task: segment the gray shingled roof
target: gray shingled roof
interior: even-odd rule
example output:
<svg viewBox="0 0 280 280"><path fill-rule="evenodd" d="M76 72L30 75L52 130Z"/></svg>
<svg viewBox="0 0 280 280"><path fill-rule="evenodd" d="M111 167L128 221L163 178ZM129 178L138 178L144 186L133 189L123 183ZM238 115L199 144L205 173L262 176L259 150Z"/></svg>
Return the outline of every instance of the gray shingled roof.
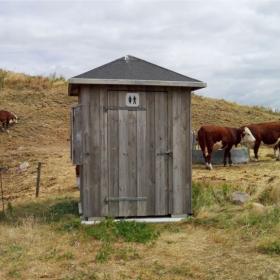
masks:
<svg viewBox="0 0 280 280"><path fill-rule="evenodd" d="M200 81L175 72L138 58L131 56L125 56L109 63L74 77L69 80L69 84L104 84L141 85L164 86L175 86L190 87L194 89L204 88L206 84Z"/></svg>

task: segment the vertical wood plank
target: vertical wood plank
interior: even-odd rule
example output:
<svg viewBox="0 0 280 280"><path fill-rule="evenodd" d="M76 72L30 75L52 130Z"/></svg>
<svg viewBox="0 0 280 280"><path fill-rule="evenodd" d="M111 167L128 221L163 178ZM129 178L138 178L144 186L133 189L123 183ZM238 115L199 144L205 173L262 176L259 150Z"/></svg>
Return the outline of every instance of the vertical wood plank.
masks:
<svg viewBox="0 0 280 280"><path fill-rule="evenodd" d="M88 141L90 128L89 127L89 112L90 106L89 108L90 100L90 93L89 86L83 86L81 89L81 98L82 110L82 114L83 134L82 140L83 140L82 150L83 156L83 165L81 177L82 177L81 184L80 188L83 195L81 195L82 208L83 216L86 218L90 217L90 196L89 194L90 180L89 176L90 172L90 165L89 148Z"/></svg>
<svg viewBox="0 0 280 280"><path fill-rule="evenodd" d="M168 127L167 108L167 93L156 93L155 96L155 148L156 155L155 168L156 179L155 186L155 209L156 215L165 215L169 213L167 208L168 202L168 164L169 156L161 154L168 151L168 135L167 131Z"/></svg>
<svg viewBox="0 0 280 280"><path fill-rule="evenodd" d="M128 170L128 111L126 110L119 110L119 197L126 197L129 191ZM127 216L127 213L129 213L129 202L127 201L121 201L123 200L119 201L119 216ZM123 103L125 99L125 93L123 92L119 92L119 106L123 106Z"/></svg>
<svg viewBox="0 0 280 280"><path fill-rule="evenodd" d="M101 151L100 164L101 169L100 188L100 208L101 216L108 216L109 214L108 207L108 203L105 202L106 197L110 196L109 195L109 190L108 157L108 134L107 136L108 128L108 119L107 121L108 114L109 113L104 110L104 107L108 105L108 96L107 89L103 86L100 90L100 137L101 137L100 141L101 147L100 146Z"/></svg>
<svg viewBox="0 0 280 280"><path fill-rule="evenodd" d="M90 168L90 172L88 175L90 179L90 191L89 195L90 199L90 217L100 217L101 215L100 208L101 210L100 203L100 188L101 168L100 163L101 159L100 138L100 89L96 87L90 87L90 108L89 121L90 131L89 138Z"/></svg>
<svg viewBox="0 0 280 280"><path fill-rule="evenodd" d="M172 96L172 92L168 92L168 149L172 151L172 156L169 158L168 163L168 214L170 214L172 213L173 205L173 119Z"/></svg>
<svg viewBox="0 0 280 280"><path fill-rule="evenodd" d="M82 214L84 217L84 209L85 199L84 180L84 174L83 165L81 165L79 166L80 180L80 189L79 187L80 193L80 201L82 209L80 210L82 210Z"/></svg>
<svg viewBox="0 0 280 280"><path fill-rule="evenodd" d="M109 182L109 197L119 197L119 116L118 111L113 110L109 110L108 113L108 152ZM108 205L109 216L115 217L119 215L119 204L118 200L113 202L109 202ZM118 106L118 93L110 91L108 94L108 106Z"/></svg>
<svg viewBox="0 0 280 280"><path fill-rule="evenodd" d="M187 205L186 206L185 213L190 214L192 213L192 133L191 135L192 129L192 124L191 97L192 99L191 91L187 92L189 93L185 93L186 98L186 102L185 106L187 114L186 126L187 140L187 144L186 142L187 147L186 164L186 189L187 187L186 194L186 201Z"/></svg>
<svg viewBox="0 0 280 280"><path fill-rule="evenodd" d="M190 131L186 129L188 128L187 122L188 108L188 95L181 90L177 90L173 94L173 213L174 215L187 214L187 190L188 188L187 175L189 168L187 161L189 151L188 150L188 140L190 136Z"/></svg>
<svg viewBox="0 0 280 280"><path fill-rule="evenodd" d="M137 195L137 111L128 111L127 117L128 117L127 123L127 127L128 133L127 131L128 143L128 159L127 157L128 163L128 183L126 192L126 196L131 197L136 197ZM129 201L127 207L128 207L126 215L129 216L136 216L137 214L137 201Z"/></svg>
<svg viewBox="0 0 280 280"><path fill-rule="evenodd" d="M148 193L147 199L146 212L147 215L156 215L155 208L155 94L147 92L146 95L146 152L145 150L146 158L146 184L145 193Z"/></svg>
<svg viewBox="0 0 280 280"><path fill-rule="evenodd" d="M146 157L147 153L146 132L146 111L138 111L137 114L137 197L146 197L147 199L150 195L150 191L149 187L147 183L147 171ZM143 216L147 215L147 201L137 201L137 216ZM140 105L147 109L146 96L149 93L142 92L140 95Z"/></svg>

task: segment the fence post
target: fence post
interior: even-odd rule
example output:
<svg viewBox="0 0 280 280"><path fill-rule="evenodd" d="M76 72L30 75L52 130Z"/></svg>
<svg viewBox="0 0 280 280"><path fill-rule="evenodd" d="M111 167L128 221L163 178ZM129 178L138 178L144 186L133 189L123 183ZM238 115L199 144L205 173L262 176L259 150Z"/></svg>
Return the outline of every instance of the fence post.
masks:
<svg viewBox="0 0 280 280"><path fill-rule="evenodd" d="M41 167L41 162L38 162L37 173L36 188L36 197L40 196L39 195L40 183Z"/></svg>
<svg viewBox="0 0 280 280"><path fill-rule="evenodd" d="M0 179L1 193L2 204L3 214L5 213L4 198L3 188L2 181L2 171L0 168Z"/></svg>

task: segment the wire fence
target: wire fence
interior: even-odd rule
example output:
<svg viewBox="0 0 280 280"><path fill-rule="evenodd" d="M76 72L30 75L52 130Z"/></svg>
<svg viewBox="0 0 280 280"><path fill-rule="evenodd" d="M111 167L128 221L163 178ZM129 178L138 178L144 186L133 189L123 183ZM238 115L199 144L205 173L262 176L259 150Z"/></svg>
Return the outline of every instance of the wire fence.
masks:
<svg viewBox="0 0 280 280"><path fill-rule="evenodd" d="M32 196L37 197L39 196L40 188L41 170L42 164L41 162L30 164L29 162L25 161L14 167L8 168L10 167L0 166L0 181L1 203L1 208L4 213L5 209L5 206L8 202L21 197L26 196Z"/></svg>

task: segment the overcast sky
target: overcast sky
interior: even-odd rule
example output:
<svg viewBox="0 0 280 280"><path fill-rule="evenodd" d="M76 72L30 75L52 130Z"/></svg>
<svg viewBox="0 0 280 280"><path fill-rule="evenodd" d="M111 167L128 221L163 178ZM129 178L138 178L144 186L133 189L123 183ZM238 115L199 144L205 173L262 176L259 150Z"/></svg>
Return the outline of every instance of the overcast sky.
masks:
<svg viewBox="0 0 280 280"><path fill-rule="evenodd" d="M48 75L55 72L68 78L96 67L128 54L141 58L194 78L200 79L208 84L208 88L198 91L202 95L231 100L239 103L262 105L280 109L280 1L258 0L160 1L153 0L77 1L46 1L41 0L31 1L0 1L0 68L35 75Z"/></svg>

